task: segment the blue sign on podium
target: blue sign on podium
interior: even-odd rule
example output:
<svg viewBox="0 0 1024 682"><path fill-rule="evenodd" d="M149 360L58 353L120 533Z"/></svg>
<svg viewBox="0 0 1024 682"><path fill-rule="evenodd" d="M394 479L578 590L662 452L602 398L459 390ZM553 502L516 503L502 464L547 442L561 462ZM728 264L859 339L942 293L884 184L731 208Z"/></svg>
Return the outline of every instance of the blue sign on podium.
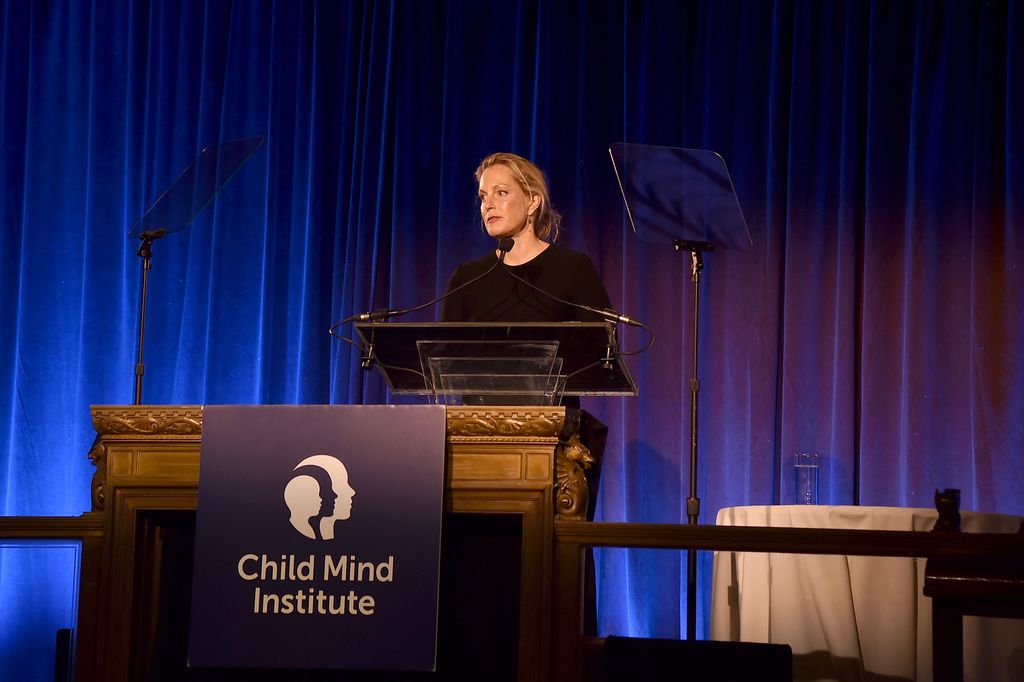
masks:
<svg viewBox="0 0 1024 682"><path fill-rule="evenodd" d="M445 411L441 406L209 406L204 409L188 664L199 667L317 668L403 670L434 670L436 663L437 615L445 441Z"/></svg>

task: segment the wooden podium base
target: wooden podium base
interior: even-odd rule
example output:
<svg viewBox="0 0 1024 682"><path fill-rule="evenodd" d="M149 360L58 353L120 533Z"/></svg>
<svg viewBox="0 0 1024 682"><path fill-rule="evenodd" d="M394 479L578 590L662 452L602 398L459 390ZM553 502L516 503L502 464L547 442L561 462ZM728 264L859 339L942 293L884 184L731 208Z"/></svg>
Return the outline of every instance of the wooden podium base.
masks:
<svg viewBox="0 0 1024 682"><path fill-rule="evenodd" d="M552 526L556 514L567 520L585 519L588 491L585 475L593 460L578 439L579 413L559 407L460 407L447 410L445 505L438 672L410 674L303 671L304 679L479 679L537 681L549 678L552 542ZM286 671L243 671L187 669L185 660L202 421L201 406L94 406L92 412L97 438L89 455L97 468L92 484L93 513L103 518L98 597L79 611L79 633L88 632L89 649L76 652L76 674L79 681L162 680L287 679Z"/></svg>

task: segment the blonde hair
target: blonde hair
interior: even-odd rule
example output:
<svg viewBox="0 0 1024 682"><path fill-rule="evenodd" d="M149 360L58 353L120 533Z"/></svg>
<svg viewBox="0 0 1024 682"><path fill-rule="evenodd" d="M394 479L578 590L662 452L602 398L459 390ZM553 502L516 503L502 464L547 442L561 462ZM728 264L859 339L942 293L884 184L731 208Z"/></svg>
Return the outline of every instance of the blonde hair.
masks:
<svg viewBox="0 0 1024 682"><path fill-rule="evenodd" d="M504 165L511 169L521 189L529 199L538 195L541 200L534 221L534 232L538 238L551 242L556 241L560 233L561 216L551 205L546 177L543 172L537 165L525 158L515 154L506 152L491 153L482 160L475 172L475 178L478 183L485 170L495 165Z"/></svg>

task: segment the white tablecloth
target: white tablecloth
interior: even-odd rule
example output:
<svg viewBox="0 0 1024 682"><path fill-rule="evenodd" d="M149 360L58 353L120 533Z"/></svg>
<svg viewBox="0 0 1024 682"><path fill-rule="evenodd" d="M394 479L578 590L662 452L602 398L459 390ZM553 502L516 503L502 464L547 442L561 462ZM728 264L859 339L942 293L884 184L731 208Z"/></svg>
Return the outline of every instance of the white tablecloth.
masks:
<svg viewBox="0 0 1024 682"><path fill-rule="evenodd" d="M794 652L794 680L932 680L931 599L922 595L925 559L905 558L715 552L711 626L711 639L790 644ZM931 530L937 515L934 510L908 508L792 505L735 507L720 510L717 525L886 530ZM1024 681L1024 620L966 617L964 621L965 679L979 682ZM962 529L966 532L1017 532L1021 521L1019 517L962 511Z"/></svg>

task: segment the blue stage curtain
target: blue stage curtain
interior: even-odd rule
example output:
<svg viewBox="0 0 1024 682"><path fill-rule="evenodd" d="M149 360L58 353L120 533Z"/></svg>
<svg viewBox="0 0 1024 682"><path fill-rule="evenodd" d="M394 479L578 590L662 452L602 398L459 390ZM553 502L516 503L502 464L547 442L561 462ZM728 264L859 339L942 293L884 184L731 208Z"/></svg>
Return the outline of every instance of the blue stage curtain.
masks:
<svg viewBox="0 0 1024 682"><path fill-rule="evenodd" d="M1021 2L421 2L13 1L0 5L0 220L0 414L0 512L9 515L77 514L89 508L90 404L131 403L141 275L129 229L206 144L262 134L266 143L191 226L155 243L146 332L144 403L376 403L390 400L378 376L361 373L356 350L326 334L331 322L357 311L423 302L442 291L455 265L492 247L479 226L472 170L485 153L505 149L531 157L549 172L555 205L567 216L564 243L593 257L618 308L647 322L658 337L648 353L629 360L642 395L584 403L610 430L598 516L617 521L684 523L688 486L692 292L688 258L638 240L630 231L606 150L615 141L713 149L727 159L755 246L709 254L701 286L699 495L706 524L725 506L793 501L793 453L813 451L822 455L822 503L931 506L934 488L960 487L964 508L1024 514L1024 204L1024 20ZM599 555L600 627L611 634L684 636L685 555L609 550ZM702 559L701 628L705 628L709 556ZM18 581L0 564L0 605ZM625 344L636 348L645 337L628 329Z"/></svg>

